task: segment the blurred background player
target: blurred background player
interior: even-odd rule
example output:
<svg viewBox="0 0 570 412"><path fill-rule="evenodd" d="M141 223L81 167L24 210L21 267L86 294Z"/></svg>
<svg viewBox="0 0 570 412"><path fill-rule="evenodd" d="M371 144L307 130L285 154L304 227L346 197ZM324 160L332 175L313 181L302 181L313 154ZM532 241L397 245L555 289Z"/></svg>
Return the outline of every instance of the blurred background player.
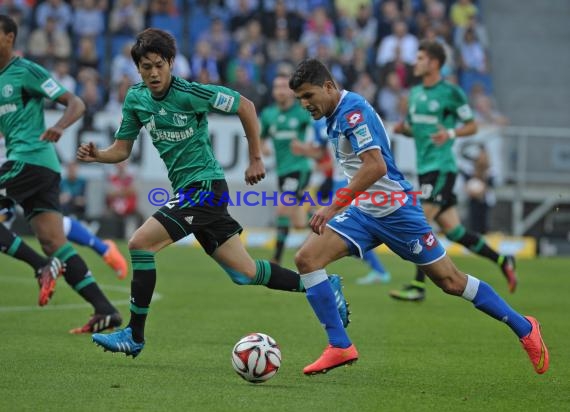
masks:
<svg viewBox="0 0 570 412"><path fill-rule="evenodd" d="M57 258L65 267L63 275L67 283L88 302L93 306L95 313L83 327L73 329L72 333L84 333L107 329L120 325L122 321L120 314L102 292L84 261L77 253L64 235L59 199L61 167L53 144L61 138L65 129L79 119L86 109L82 100L55 81L44 68L28 60L14 55L14 45L18 29L13 19L5 15L0 15L0 68L3 86L0 101L4 113L0 117L0 133L4 136L8 160L0 167L0 189L6 189L6 196L22 206L26 218L46 255ZM57 279L52 272L42 271L39 277L40 291L39 303L47 303L54 291ZM55 101L66 107L56 123L50 127L45 127L43 104L45 98ZM8 245L7 252L14 256L27 251L24 245L7 230L0 230L0 245Z"/></svg>
<svg viewBox="0 0 570 412"><path fill-rule="evenodd" d="M292 152L291 147L292 142L305 142L307 129L313 123L310 115L296 101L293 93L288 86L288 74L279 73L274 79L272 92L274 103L263 110L260 115L261 135L263 142L263 155L271 154L267 140L271 139L273 146L278 178L279 198L279 203L277 207L277 231L275 251L272 259L274 263L280 264L291 224L298 229L306 228L307 221L306 217L307 211L300 201L310 181L312 167L311 160L304 155L298 155ZM285 203L280 200L287 193Z"/></svg>
<svg viewBox="0 0 570 412"><path fill-rule="evenodd" d="M334 151L333 146L328 142L326 122L323 118L313 122L315 140L315 144L311 143L302 143L295 141L292 142L292 151L297 154L319 159L326 155L328 151ZM371 269L367 275L361 278L357 279L356 284L365 285L377 283L388 283L391 279L390 273L386 271L383 265L373 249L363 254L363 260L368 264ZM331 153L333 171L332 176L332 187L331 192L328 196L334 197L337 191L348 184L347 180L341 168L337 163L335 154ZM325 194L318 194L324 198Z"/></svg>
<svg viewBox="0 0 570 412"><path fill-rule="evenodd" d="M79 220L71 216L63 215L63 224L64 234L68 240L79 245L91 248L95 252L102 257L105 263L115 272L117 277L122 280L128 275L128 265L124 257L113 240L109 239L102 240L98 237ZM60 201L63 210L65 210L64 203L73 203L77 205L86 205L85 192L85 180L77 176L77 164L72 162L67 165L67 176L62 181L61 186ZM16 217L16 212L15 203L8 198L0 199L0 221L9 231ZM6 161L5 154L5 139L0 135L0 165ZM37 263L40 260L36 257L31 259L28 263L38 271ZM76 195L83 199L76 201L71 200ZM67 200L67 196L71 199Z"/></svg>
<svg viewBox="0 0 570 412"><path fill-rule="evenodd" d="M407 121L398 123L393 132L414 138L416 147L416 162L423 209L428 221L435 221L449 240L461 244L472 252L489 259L498 265L506 279L511 293L515 291L517 284L514 256L501 255L489 246L481 235L468 230L461 224L456 206L457 199L453 190L458 170L452 149L454 138L471 136L477 132L477 126L464 92L457 86L442 80L441 71L446 59L445 51L437 41L424 40L420 44L414 69L414 75L422 78L422 83L411 89L409 97ZM408 301L417 301L425 299L425 275L417 266L415 279L401 290L390 291L390 296L396 299Z"/></svg>

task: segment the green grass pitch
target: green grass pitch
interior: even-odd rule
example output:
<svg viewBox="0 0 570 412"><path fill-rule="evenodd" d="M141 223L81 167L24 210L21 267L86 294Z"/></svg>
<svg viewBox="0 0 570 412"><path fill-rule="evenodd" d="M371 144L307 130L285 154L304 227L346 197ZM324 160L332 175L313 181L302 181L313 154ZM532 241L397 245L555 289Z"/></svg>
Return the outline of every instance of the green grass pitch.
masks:
<svg viewBox="0 0 570 412"><path fill-rule="evenodd" d="M319 356L327 340L303 295L273 291L262 287L239 287L231 283L223 271L200 250L187 247L170 247L157 255L159 299L153 302L147 323L146 348L136 360L104 352L92 343L89 335L73 336L66 331L87 321L91 309L60 279L53 301L45 308L36 307L37 287L27 266L2 255L0 281L0 411L424 411L570 411L570 259L554 258L519 261L520 290L508 296L506 285L496 266L482 259L467 257L455 259L459 267L491 283L516 310L538 317L551 355L551 369L543 376L536 375L517 339L506 326L482 314L464 300L443 295L433 284L429 284L427 301L420 303L393 302L387 295L388 290L409 281L415 268L394 256L381 256L394 278L389 285L357 286L354 280L367 272L364 264L350 257L331 265L329 272L342 274L353 314L348 332L360 351L360 359L355 365L334 370L326 375L305 377L301 369ZM268 382L257 386L243 381L231 368L230 353L235 342L248 332L266 332L279 342L283 357L281 371ZM79 248L102 286L127 319L128 281L120 282L91 250ZM268 258L270 250L253 250L254 257ZM288 251L286 265L292 267L292 251Z"/></svg>

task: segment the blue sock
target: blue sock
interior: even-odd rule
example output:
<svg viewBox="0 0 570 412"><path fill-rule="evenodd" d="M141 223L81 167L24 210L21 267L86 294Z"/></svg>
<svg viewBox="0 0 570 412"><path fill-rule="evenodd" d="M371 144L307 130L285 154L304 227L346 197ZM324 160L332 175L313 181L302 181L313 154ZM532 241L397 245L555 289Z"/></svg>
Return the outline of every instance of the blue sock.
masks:
<svg viewBox="0 0 570 412"><path fill-rule="evenodd" d="M328 338L329 343L334 347L347 348L352 344L343 326L335 301L334 293L331 287L325 270L322 269L300 276L306 290L306 296L321 324L324 325Z"/></svg>
<svg viewBox="0 0 570 412"><path fill-rule="evenodd" d="M473 303L475 307L492 317L507 324L519 338L526 336L531 332L532 327L529 321L519 313L515 311L496 293L490 285L467 274L468 278L467 285L462 296Z"/></svg>
<svg viewBox="0 0 570 412"><path fill-rule="evenodd" d="M363 258L372 269L377 272L382 273L386 273L386 271L381 262L373 250L370 250L365 253L364 252Z"/></svg>
<svg viewBox="0 0 570 412"><path fill-rule="evenodd" d="M64 229L67 239L82 246L87 246L96 251L99 255L103 256L107 251L109 247L100 239L92 233L76 219L64 216Z"/></svg>

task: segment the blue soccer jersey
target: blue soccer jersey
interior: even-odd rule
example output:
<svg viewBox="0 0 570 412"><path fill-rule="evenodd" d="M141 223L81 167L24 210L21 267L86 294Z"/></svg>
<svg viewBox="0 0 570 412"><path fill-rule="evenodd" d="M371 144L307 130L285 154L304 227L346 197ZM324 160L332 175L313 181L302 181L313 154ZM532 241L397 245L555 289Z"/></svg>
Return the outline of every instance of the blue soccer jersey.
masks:
<svg viewBox="0 0 570 412"><path fill-rule="evenodd" d="M353 204L366 213L375 217L390 215L412 199L408 194L412 190L412 186L398 169L395 164L390 147L390 142L383 124L379 116L368 102L358 94L343 90L340 101L332 115L326 119L328 137L334 148L335 157L349 181L354 177L362 165L359 155L367 150L380 150L387 166L387 173L367 189L368 198L355 200Z"/></svg>

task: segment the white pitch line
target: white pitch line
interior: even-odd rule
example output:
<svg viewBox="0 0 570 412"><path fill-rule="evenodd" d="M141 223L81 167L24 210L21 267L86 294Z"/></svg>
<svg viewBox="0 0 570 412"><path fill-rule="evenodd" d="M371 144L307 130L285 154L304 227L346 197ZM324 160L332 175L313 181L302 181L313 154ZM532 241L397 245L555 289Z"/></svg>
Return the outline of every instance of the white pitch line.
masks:
<svg viewBox="0 0 570 412"><path fill-rule="evenodd" d="M32 306L0 306L0 313L28 312L35 311L47 311L70 310L86 308L90 308L92 306L87 303L80 303L76 304L60 304L62 305L52 304L44 307ZM98 284L102 289L111 291L122 292L130 294L130 290L128 287L113 285L108 285ZM12 283L28 283L29 281L25 281L21 278L0 277L0 282L4 281L8 281ZM117 301L116 300L110 302L115 306L125 306L129 304L129 299ZM152 302L162 299L162 295L157 292L153 292Z"/></svg>

